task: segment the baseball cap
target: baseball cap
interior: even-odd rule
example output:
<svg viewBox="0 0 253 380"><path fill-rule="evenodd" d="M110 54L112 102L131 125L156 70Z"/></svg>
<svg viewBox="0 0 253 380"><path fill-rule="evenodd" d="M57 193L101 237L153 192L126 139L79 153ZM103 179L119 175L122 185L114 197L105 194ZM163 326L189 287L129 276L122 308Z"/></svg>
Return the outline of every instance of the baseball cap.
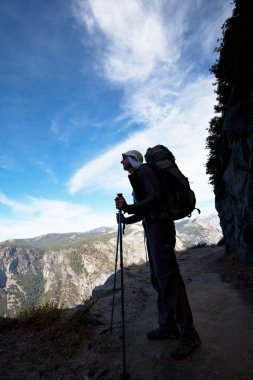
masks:
<svg viewBox="0 0 253 380"><path fill-rule="evenodd" d="M141 153L139 151L135 150L130 150L122 154L122 156L129 156L133 157L136 161L142 163L143 161L143 157Z"/></svg>

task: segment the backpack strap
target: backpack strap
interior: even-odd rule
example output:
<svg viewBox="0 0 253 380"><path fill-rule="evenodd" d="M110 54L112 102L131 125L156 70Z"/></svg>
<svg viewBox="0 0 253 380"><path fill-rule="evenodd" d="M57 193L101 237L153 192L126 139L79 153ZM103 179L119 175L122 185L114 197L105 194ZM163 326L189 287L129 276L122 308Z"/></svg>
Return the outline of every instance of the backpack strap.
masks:
<svg viewBox="0 0 253 380"><path fill-rule="evenodd" d="M128 177L132 187L137 201L141 201L145 199L147 195L146 192L145 188L142 182L139 177L139 173L137 172L140 170L135 170L133 174L132 172Z"/></svg>

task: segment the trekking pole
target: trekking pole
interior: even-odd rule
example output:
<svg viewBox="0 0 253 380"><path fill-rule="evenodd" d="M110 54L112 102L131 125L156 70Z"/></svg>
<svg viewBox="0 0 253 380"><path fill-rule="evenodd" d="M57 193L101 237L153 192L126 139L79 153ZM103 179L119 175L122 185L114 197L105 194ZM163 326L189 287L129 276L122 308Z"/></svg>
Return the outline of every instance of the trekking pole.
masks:
<svg viewBox="0 0 253 380"><path fill-rule="evenodd" d="M146 229L145 221L143 219L142 226L143 224L144 234L144 244L146 259L146 265L148 265L148 259L149 261L148 252L148 243Z"/></svg>
<svg viewBox="0 0 253 380"><path fill-rule="evenodd" d="M118 228L117 241L116 248L115 269L114 285L113 294L113 300L111 322L111 330L112 332L113 317L114 303L115 295L116 273L117 269L118 251L120 251L120 259L121 279L121 303L122 325L122 330L123 352L123 380L127 379L126 364L125 340L125 319L124 312L125 314L124 307L124 285L123 276L124 278L123 271L123 254L122 233L122 211L120 208L118 211ZM120 192L117 196L123 196Z"/></svg>
<svg viewBox="0 0 253 380"><path fill-rule="evenodd" d="M114 309L115 300L116 282L117 265L118 259L118 251L120 236L119 237L120 231L119 227L118 225L117 241L116 245L115 260L114 280L113 291L112 309L111 314L111 321L110 330L112 334L113 325Z"/></svg>
<svg viewBox="0 0 253 380"><path fill-rule="evenodd" d="M124 312L125 314L124 307L124 287L123 276L124 278L123 271L123 254L122 235L122 224L121 226L122 220L122 212L120 208L118 213L119 219L119 230L120 230L119 234L120 240L119 239L120 251L120 258L121 278L121 303L122 323L122 331L123 351L123 380L127 379L126 370L126 363L125 344L125 323Z"/></svg>

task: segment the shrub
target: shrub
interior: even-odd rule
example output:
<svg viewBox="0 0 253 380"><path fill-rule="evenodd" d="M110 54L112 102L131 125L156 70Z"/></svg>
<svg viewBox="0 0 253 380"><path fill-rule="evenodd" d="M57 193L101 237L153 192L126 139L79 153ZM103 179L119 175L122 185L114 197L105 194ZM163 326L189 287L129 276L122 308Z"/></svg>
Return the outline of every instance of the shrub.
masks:
<svg viewBox="0 0 253 380"><path fill-rule="evenodd" d="M8 329L21 328L26 328L35 329L40 334L42 340L47 340L57 345L57 348L67 354L72 354L84 340L90 337L92 333L92 329L91 325L102 323L90 314L91 305L85 305L76 311L74 310L76 309L66 310L59 308L55 302L47 302L47 303L25 310L21 311L16 318L0 318L0 332Z"/></svg>

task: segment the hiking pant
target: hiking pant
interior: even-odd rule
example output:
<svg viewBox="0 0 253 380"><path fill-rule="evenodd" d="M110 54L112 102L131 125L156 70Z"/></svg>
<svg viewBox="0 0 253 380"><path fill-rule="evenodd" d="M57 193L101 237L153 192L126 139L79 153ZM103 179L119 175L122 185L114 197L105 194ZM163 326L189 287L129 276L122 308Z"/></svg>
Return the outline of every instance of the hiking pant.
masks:
<svg viewBox="0 0 253 380"><path fill-rule="evenodd" d="M157 303L158 313L158 321L159 327L163 329L176 327L176 324L179 328L181 338L186 338L191 335L194 329L193 324L193 319L190 305L188 299L184 282L181 276L179 268L176 259L175 250L176 237L174 221L167 218L157 219L151 219L145 218L143 225L146 234L149 259L150 263L151 279L152 284L158 295Z"/></svg>

